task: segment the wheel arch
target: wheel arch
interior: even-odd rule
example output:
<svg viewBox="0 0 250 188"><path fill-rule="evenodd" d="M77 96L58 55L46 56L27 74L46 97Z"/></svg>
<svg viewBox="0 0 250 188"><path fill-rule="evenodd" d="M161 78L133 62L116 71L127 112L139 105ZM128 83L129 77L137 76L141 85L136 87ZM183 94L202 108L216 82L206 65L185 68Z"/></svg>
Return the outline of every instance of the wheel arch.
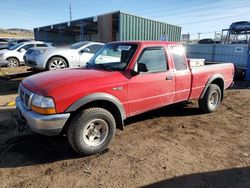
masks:
<svg viewBox="0 0 250 188"><path fill-rule="evenodd" d="M88 108L95 107L100 107L105 109L109 111L114 117L116 121L116 125L119 129L123 130L124 122L125 118L126 120L126 115L125 110L121 102L114 96L107 93L96 93L84 97L75 102L70 106L67 108L66 112L74 113L73 114L73 115L81 110Z"/></svg>
<svg viewBox="0 0 250 188"><path fill-rule="evenodd" d="M67 65L67 69L69 66L69 61L67 60L68 59L61 55L53 55L47 60L46 65L47 68L49 64L49 63L52 58L58 57L63 59L66 63Z"/></svg>
<svg viewBox="0 0 250 188"><path fill-rule="evenodd" d="M20 61L21 62L19 58L15 56L10 56L5 59L7 60L11 58L13 58L17 60L20 65Z"/></svg>
<svg viewBox="0 0 250 188"><path fill-rule="evenodd" d="M224 92L224 79L223 75L219 74L215 74L217 75L212 76L207 82L204 89L203 90L200 96L200 98L203 98L207 90L210 85L211 84L215 84L219 86L220 87L222 96L221 97L221 101L223 100Z"/></svg>

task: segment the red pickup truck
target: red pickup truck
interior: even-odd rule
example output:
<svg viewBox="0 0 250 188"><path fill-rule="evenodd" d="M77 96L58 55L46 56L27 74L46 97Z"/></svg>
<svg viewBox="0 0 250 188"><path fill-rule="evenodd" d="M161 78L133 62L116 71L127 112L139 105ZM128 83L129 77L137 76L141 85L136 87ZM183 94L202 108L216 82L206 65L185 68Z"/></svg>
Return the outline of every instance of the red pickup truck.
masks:
<svg viewBox="0 0 250 188"><path fill-rule="evenodd" d="M29 77L23 80L19 87L19 96L16 100L18 118L18 124L22 127L26 125L36 132L46 135L53 135L66 134L70 144L78 153L88 155L101 152L106 149L114 136L116 128L123 129L124 120L129 117L164 106L171 104L194 99L198 99L200 109L204 112L212 112L216 110L223 98L224 90L228 88L233 83L234 69L233 64L229 63L212 65L208 65L197 67L190 67L186 57L184 48L181 44L170 42L146 41L136 41L134 42L115 42L107 44L91 59L85 68L69 69L58 71L40 73Z"/></svg>

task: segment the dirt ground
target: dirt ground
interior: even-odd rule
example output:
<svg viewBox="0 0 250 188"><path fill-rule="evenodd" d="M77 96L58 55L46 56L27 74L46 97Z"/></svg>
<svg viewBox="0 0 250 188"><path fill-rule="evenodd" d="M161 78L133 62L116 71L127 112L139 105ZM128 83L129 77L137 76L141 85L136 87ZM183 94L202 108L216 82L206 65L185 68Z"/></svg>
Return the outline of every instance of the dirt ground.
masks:
<svg viewBox="0 0 250 188"><path fill-rule="evenodd" d="M101 154L85 157L80 157L70 148L66 137L48 137L35 134L18 134L11 116L14 112L13 108L0 109L0 187L119 187L173 187L177 188L188 187L250 187L250 91L243 84L238 84L232 89L226 91L224 100L216 112L209 114L201 114L195 102L170 106L128 119L124 131L117 130L115 138L107 151ZM5 101L5 96L16 95L15 86L22 78L12 83L0 81L0 99Z"/></svg>
<svg viewBox="0 0 250 188"><path fill-rule="evenodd" d="M0 67L0 108L3 107L7 106L8 103L11 102L15 101L15 99L17 95L17 90L18 86L22 79L26 77L27 76L34 74L33 72L29 71L28 72L29 68L26 66L19 66L21 67L12 68L4 67Z"/></svg>

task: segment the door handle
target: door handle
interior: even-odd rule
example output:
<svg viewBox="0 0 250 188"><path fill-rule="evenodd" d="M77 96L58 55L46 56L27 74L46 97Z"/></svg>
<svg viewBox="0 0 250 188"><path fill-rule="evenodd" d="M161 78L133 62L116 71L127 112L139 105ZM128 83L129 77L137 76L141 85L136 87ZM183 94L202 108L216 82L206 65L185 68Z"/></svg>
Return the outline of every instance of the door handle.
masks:
<svg viewBox="0 0 250 188"><path fill-rule="evenodd" d="M173 76L168 76L167 75L166 80L172 80L173 78Z"/></svg>

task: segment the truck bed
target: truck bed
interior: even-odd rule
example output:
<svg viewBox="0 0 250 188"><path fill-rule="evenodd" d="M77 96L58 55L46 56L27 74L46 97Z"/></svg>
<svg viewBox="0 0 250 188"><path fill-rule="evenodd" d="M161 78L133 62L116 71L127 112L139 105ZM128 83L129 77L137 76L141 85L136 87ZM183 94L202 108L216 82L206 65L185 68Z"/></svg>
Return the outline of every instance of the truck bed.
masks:
<svg viewBox="0 0 250 188"><path fill-rule="evenodd" d="M192 67L190 68L192 73L192 85L191 90L190 99L196 99L200 96L206 85L209 81L209 79L216 77L216 76L221 77L223 78L224 82L224 89L228 88L231 84L233 80L234 71L234 67L233 64L229 63L221 63L217 64L214 62L212 63L207 63L203 66Z"/></svg>

